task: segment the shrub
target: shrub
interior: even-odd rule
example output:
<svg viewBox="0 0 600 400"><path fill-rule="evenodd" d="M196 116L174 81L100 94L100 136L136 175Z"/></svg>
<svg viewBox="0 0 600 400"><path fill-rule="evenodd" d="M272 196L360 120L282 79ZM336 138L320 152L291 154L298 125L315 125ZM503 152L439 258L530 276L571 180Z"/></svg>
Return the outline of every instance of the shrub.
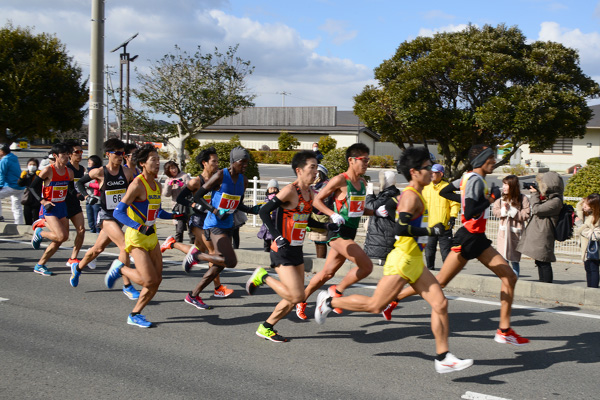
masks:
<svg viewBox="0 0 600 400"><path fill-rule="evenodd" d="M251 154L255 157L256 162L260 163L273 164L291 164L292 158L298 151L252 151Z"/></svg>
<svg viewBox="0 0 600 400"><path fill-rule="evenodd" d="M531 172L524 166L522 165L517 165L515 166L506 166L502 168L502 172L508 174L506 175L511 175L522 176L527 174Z"/></svg>
<svg viewBox="0 0 600 400"><path fill-rule="evenodd" d="M330 136L322 136L319 138L318 145L319 149L324 155L326 154L337 147L337 141L333 138Z"/></svg>
<svg viewBox="0 0 600 400"><path fill-rule="evenodd" d="M588 159L586 163L587 163L588 166L593 165L600 165L600 157L595 157Z"/></svg>
<svg viewBox="0 0 600 400"><path fill-rule="evenodd" d="M189 160L185 168L186 172L193 176L198 176L202 171L202 166L196 162L196 157L204 148L213 147L216 149L219 160L219 168L223 169L229 167L229 156L232 149L238 146L239 138L237 142L232 139L228 142L214 142L203 145L194 151ZM250 154L250 160L245 175L250 180L255 176L260 177L258 166L251 152Z"/></svg>
<svg viewBox="0 0 600 400"><path fill-rule="evenodd" d="M564 196L569 197L586 197L593 193L600 193L600 164L596 163L585 167L580 170L569 179L565 189Z"/></svg>
<svg viewBox="0 0 600 400"><path fill-rule="evenodd" d="M193 154L196 149L200 146L200 141L194 137L190 137L185 140L184 147L188 154Z"/></svg>
<svg viewBox="0 0 600 400"><path fill-rule="evenodd" d="M279 136L278 141L278 147L280 151L288 151L292 150L297 147L301 145L300 144L299 140L292 135L290 133L286 131L282 131Z"/></svg>
<svg viewBox="0 0 600 400"><path fill-rule="evenodd" d="M343 147L341 148L337 148L332 150L327 153L321 163L328 169L329 173L329 179L344 172L348 169L348 164L346 159L345 154L347 147Z"/></svg>
<svg viewBox="0 0 600 400"><path fill-rule="evenodd" d="M392 156L388 155L384 155L386 156L370 156L370 166L374 167L385 168L395 168L395 164Z"/></svg>

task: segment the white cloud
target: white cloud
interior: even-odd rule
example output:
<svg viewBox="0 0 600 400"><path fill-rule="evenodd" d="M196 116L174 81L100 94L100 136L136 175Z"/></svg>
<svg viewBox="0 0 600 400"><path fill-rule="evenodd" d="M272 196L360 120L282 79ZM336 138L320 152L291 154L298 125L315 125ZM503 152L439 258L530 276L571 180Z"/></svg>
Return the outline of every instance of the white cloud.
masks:
<svg viewBox="0 0 600 400"><path fill-rule="evenodd" d="M349 24L347 21L343 21L331 19L327 19L324 24L323 24L318 28L325 32L332 38L332 42L337 45L340 45L355 38L358 32L357 30L348 30L347 28Z"/></svg>
<svg viewBox="0 0 600 400"><path fill-rule="evenodd" d="M417 36L423 36L428 37L432 36L437 33L446 32L458 32L463 30L467 28L469 24L460 24L456 25L452 24L438 28L432 29L425 28L421 28ZM477 26L476 23L472 25Z"/></svg>

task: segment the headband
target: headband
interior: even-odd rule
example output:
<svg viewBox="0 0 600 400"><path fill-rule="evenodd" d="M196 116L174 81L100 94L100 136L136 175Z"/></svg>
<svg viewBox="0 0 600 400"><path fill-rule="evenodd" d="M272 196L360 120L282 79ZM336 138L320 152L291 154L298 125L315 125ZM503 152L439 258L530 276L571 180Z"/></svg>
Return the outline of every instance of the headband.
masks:
<svg viewBox="0 0 600 400"><path fill-rule="evenodd" d="M486 161L489 158L494 155L494 152L490 147L486 148L472 160L471 159L470 163L473 168L478 168L482 166Z"/></svg>

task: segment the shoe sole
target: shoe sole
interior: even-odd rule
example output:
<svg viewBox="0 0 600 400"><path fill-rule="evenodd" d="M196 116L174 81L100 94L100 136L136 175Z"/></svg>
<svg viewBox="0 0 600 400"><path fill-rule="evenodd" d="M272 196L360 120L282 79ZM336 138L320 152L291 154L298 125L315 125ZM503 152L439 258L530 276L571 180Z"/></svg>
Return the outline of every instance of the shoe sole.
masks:
<svg viewBox="0 0 600 400"><path fill-rule="evenodd" d="M47 274L43 272L39 271L35 271L34 269L34 272L43 276L52 276L52 273Z"/></svg>
<svg viewBox="0 0 600 400"><path fill-rule="evenodd" d="M147 326L138 324L134 322L128 320L127 323L130 325L136 326L142 328L150 328L153 326L151 325Z"/></svg>
<svg viewBox="0 0 600 400"><path fill-rule="evenodd" d="M207 305L207 307L205 308L199 307L195 304L191 302L190 302L186 299L184 299L184 302L193 306L198 309L203 310L208 310L212 309L212 307Z"/></svg>
<svg viewBox="0 0 600 400"><path fill-rule="evenodd" d="M35 235L32 239L31 244L33 248L33 249L38 250L40 249L41 241L41 239L36 245L36 240Z"/></svg>
<svg viewBox="0 0 600 400"><path fill-rule="evenodd" d="M284 343L288 341L286 339L282 340L275 340L270 337L264 335L258 332L255 332L257 336L261 337L267 340L271 341L275 343Z"/></svg>
<svg viewBox="0 0 600 400"><path fill-rule="evenodd" d="M471 363L468 363L456 368L450 368L446 369L446 367L444 370L440 371L436 369L436 372L442 374L454 372L461 371L473 365L473 361L469 362Z"/></svg>
<svg viewBox="0 0 600 400"><path fill-rule="evenodd" d="M188 274L190 273L192 266L193 268L194 263L191 263L189 267L189 268L186 269L186 263L188 258L190 254L193 249L193 246L188 252L183 260L181 265L184 272Z"/></svg>
<svg viewBox="0 0 600 400"><path fill-rule="evenodd" d="M315 311L315 320L318 324L322 325L325 321L327 317L327 313L323 313L319 311L319 307L323 306L324 308L325 306L325 301L328 296L329 298L329 294L328 291L321 291L318 296L317 301L317 305Z"/></svg>
<svg viewBox="0 0 600 400"><path fill-rule="evenodd" d="M139 293L137 297L134 297L131 293L127 292L123 292L130 300L134 300L134 301L139 299Z"/></svg>
<svg viewBox="0 0 600 400"><path fill-rule="evenodd" d="M516 343L509 341L508 341L505 339L497 336L496 335L494 339L497 343L504 344L509 344L517 346L523 346L529 344L529 342L523 343Z"/></svg>
<svg viewBox="0 0 600 400"><path fill-rule="evenodd" d="M253 273L249 279L246 283L245 287L248 295L253 295L253 294L256 290L259 287L254 285L255 286L254 289L251 289L253 284L254 279L259 272L260 272L260 268L257 268Z"/></svg>
<svg viewBox="0 0 600 400"><path fill-rule="evenodd" d="M231 294L223 295L217 294L213 294L213 297L218 298L226 298L232 295L234 293L229 293Z"/></svg>

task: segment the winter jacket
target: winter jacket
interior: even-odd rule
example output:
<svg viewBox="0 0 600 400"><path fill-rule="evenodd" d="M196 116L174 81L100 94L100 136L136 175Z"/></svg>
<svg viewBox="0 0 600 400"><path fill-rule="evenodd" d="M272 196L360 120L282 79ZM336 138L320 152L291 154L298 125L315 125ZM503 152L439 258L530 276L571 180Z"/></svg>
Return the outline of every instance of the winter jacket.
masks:
<svg viewBox="0 0 600 400"><path fill-rule="evenodd" d="M395 219L397 203L397 197L400 193L399 189L394 186L390 186L381 191L378 195L371 194L366 196L366 201L365 208L373 210L377 210L380 206L385 205L388 212L388 217L379 217L374 215L369 218L367 233L364 246L364 251L370 258L379 259L385 259L394 246L395 239L394 230Z"/></svg>
<svg viewBox="0 0 600 400"><path fill-rule="evenodd" d="M530 202L530 220L527 225L517 249L520 253L530 257L537 261L548 262L552 262L556 261L554 250L555 241L554 230L554 226L556 226L563 201L564 184L560 176L555 172L539 173L536 178L539 190L531 193Z"/></svg>
<svg viewBox="0 0 600 400"><path fill-rule="evenodd" d="M428 210L428 219L429 227L432 227L439 223L441 223L448 227L448 222L451 217L457 218L460 210L460 203L449 200L439 195L440 190L447 186L449 182L441 181L437 184L431 183L423 188L422 195L426 202L426 206Z"/></svg>
<svg viewBox="0 0 600 400"><path fill-rule="evenodd" d="M20 163L19 165L18 157L11 153L7 153L0 161L0 188L6 186L16 190L24 190L24 187L18 185L18 181L20 177L21 173Z"/></svg>
<svg viewBox="0 0 600 400"><path fill-rule="evenodd" d="M582 225L577 227L574 232L574 237L581 239L581 257L582 261L586 261L586 254L589 241L593 234L600 241L600 218L594 225L593 219L593 215L585 215L582 208L583 199L576 205L576 216L582 221Z"/></svg>
<svg viewBox="0 0 600 400"><path fill-rule="evenodd" d="M259 229L257 236L259 239L268 240L272 240L274 239L271 234L266 225L263 223ZM264 202L268 202L271 200L275 197L277 193L271 193L266 196L266 201ZM271 218L274 223L276 223L277 213L278 210L276 210L271 213Z"/></svg>
<svg viewBox="0 0 600 400"><path fill-rule="evenodd" d="M519 262L521 258L521 253L516 250L518 244L521 238L525 222L529 219L530 213L530 207L529 200L526 196L521 194L522 206L518 209L511 205L508 211L505 206L506 202L501 198L498 199L493 203L492 212L495 217L499 218L499 229L497 239L497 249L499 253L509 261L515 262Z"/></svg>

